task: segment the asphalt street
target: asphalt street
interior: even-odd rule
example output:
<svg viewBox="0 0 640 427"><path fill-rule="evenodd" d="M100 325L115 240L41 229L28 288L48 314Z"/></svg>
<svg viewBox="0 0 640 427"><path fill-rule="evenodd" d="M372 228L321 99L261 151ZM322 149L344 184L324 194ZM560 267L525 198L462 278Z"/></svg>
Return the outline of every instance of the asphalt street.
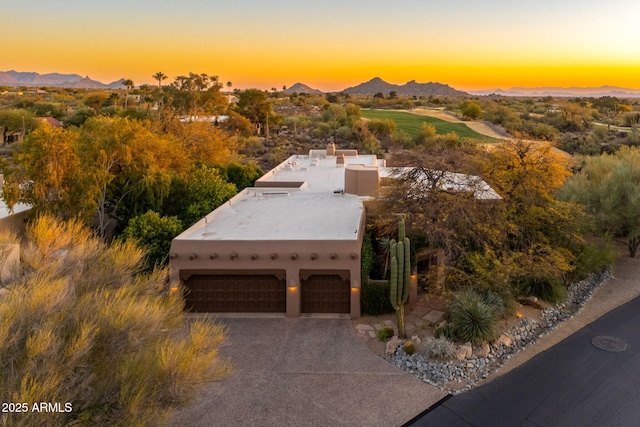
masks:
<svg viewBox="0 0 640 427"><path fill-rule="evenodd" d="M637 298L610 312L517 368L479 388L447 399L406 426L415 427L424 426L469 427L512 427L519 426L534 427L571 426L590 427L635 427L640 425L640 298ZM626 349L622 351L607 351L597 348L591 341L595 338L605 344L622 344L615 350L620 350L626 343ZM623 342L616 341L607 337L612 337Z"/></svg>

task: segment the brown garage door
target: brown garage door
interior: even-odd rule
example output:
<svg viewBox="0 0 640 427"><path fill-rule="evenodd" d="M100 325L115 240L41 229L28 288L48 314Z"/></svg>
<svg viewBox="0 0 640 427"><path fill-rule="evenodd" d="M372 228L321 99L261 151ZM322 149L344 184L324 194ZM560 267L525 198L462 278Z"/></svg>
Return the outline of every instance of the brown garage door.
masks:
<svg viewBox="0 0 640 427"><path fill-rule="evenodd" d="M343 279L338 275L312 275L307 279L302 279L301 311L304 313L350 313L350 284L348 279Z"/></svg>
<svg viewBox="0 0 640 427"><path fill-rule="evenodd" d="M185 305L187 310L193 312L286 312L286 299L285 280L272 275L233 274L228 275L193 275L185 281Z"/></svg>

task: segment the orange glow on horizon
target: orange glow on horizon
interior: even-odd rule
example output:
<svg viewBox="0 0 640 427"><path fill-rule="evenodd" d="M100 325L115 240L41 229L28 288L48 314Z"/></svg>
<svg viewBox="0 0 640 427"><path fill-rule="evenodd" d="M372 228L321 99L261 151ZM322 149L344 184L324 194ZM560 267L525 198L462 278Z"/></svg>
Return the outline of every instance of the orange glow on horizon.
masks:
<svg viewBox="0 0 640 427"><path fill-rule="evenodd" d="M217 74L222 82L232 81L234 88L278 89L299 82L324 91L338 91L376 77L395 84L403 84L411 80L440 82L461 90L472 90L538 86L579 87L609 85L640 89L640 50L637 43L637 20L640 16L640 3L632 0L613 0L605 5L558 4L545 6L548 10L533 9L516 2L488 5L463 0L435 5L418 4L389 6L370 4L365 10L355 2L329 8L313 3L299 5L300 10L294 11L275 0L267 7L256 3L251 10L232 4L199 4L195 15L188 0L180 8L167 5L152 8L132 3L130 13L103 1L89 5L73 0L65 7L34 0L41 5L21 24L20 37L11 26L0 27L0 38L12 41L3 46L2 70L74 73L107 83L123 78L131 79L137 84L154 84L152 74L161 71L170 77L165 83L189 72ZM20 11L18 5L6 5L7 17Z"/></svg>

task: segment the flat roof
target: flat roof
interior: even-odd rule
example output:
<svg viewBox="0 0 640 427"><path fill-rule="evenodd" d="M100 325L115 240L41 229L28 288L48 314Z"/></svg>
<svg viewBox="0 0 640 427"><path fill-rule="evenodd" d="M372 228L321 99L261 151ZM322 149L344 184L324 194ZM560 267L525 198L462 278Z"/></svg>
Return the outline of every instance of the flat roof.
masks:
<svg viewBox="0 0 640 427"><path fill-rule="evenodd" d="M5 218L11 215L23 212L32 209L30 205L22 203L18 203L13 206L13 210L10 212L7 206L3 199L0 198L0 218Z"/></svg>
<svg viewBox="0 0 640 427"><path fill-rule="evenodd" d="M423 170L424 174L422 184L428 187L431 185L427 176L426 172L429 172L432 180L437 180L436 186L445 191L456 192L462 192L473 191L473 194L476 199L491 200L498 200L502 198L491 186L478 176L445 171ZM388 178L397 178L407 173L418 169L414 167L391 167L389 168L381 168L381 177Z"/></svg>
<svg viewBox="0 0 640 427"><path fill-rule="evenodd" d="M279 240L357 240L361 221L364 214L364 207L360 197L344 193L344 183L345 167L336 165L336 156L326 157L326 150L312 150L309 156L294 155L259 179L260 187L247 188L177 237L176 240L200 240L225 241L254 240L258 241ZM378 162L375 155L345 156L345 165L355 165L376 166ZM291 187L283 187L283 183L291 183Z"/></svg>
<svg viewBox="0 0 640 427"><path fill-rule="evenodd" d="M235 240L357 240L359 230L364 208L358 196L346 194L323 192L318 193L299 189L267 188L250 188L244 190L237 196L217 209L178 237L179 240L213 240L226 241Z"/></svg>
<svg viewBox="0 0 640 427"><path fill-rule="evenodd" d="M306 182L308 191L315 192L332 192L336 190L344 189L344 166L336 166L336 156L326 157L326 150L311 150L311 155L294 155L259 179L260 183L277 182ZM345 156L345 165L362 165L371 167L378 166L378 160L375 155L360 155L356 156Z"/></svg>

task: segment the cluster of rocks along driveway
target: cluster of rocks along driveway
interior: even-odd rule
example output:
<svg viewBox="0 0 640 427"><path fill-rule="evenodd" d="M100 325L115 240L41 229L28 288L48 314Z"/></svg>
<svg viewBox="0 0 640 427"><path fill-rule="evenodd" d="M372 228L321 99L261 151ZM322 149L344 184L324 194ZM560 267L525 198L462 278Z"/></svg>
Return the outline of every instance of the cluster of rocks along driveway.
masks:
<svg viewBox="0 0 640 427"><path fill-rule="evenodd" d="M218 320L228 326L230 338L220 353L231 360L234 370L231 376L210 385L187 407L179 412L169 423L174 426L397 426L405 423L444 397L446 393L393 366L379 356L374 354L358 339L349 319L323 318L230 318Z"/></svg>

